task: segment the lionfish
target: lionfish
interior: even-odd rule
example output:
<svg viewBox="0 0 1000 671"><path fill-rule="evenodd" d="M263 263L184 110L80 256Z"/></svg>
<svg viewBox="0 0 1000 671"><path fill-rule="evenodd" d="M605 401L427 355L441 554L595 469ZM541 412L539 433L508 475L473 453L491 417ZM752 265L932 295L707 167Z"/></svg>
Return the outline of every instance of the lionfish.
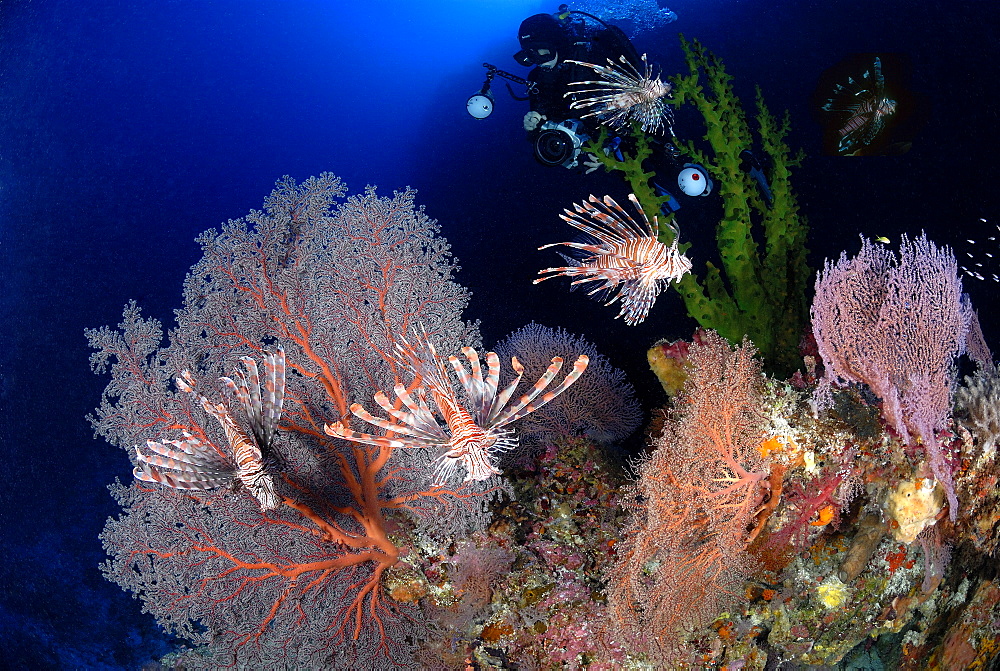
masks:
<svg viewBox="0 0 1000 671"><path fill-rule="evenodd" d="M691 261L679 251L677 235L669 247L657 239L658 221L657 216L650 222L633 193L628 197L641 216L641 223L633 219L608 195L603 200L591 195L588 202L574 205L575 211L565 210L561 218L588 236L588 242L566 242L543 245L539 250L562 245L588 253L581 260L568 259L577 265L542 269L539 274L544 276L534 280L535 284L555 276L578 277L571 285L595 282L600 283L589 291L589 295L605 292L611 295L605 305L621 300L621 309L617 317L623 317L627 325L636 325L644 320L660 292L673 281L679 281L692 267Z"/></svg>
<svg viewBox="0 0 1000 671"><path fill-rule="evenodd" d="M284 400L285 380L285 353L278 347L276 354L267 353L263 360L265 373L263 389L256 362L248 357L241 358L247 373L237 370L233 379L226 377L219 378L244 407L252 437L237 423L224 403L213 403L195 390L195 382L189 370L182 371L176 382L180 390L194 394L206 412L218 420L229 442L229 454L184 430L182 440L147 441L146 446L151 454L146 455L136 447L137 464L133 472L135 478L148 482L156 482L178 490L210 490L224 485L243 486L257 499L263 511L275 509L281 504L272 478L265 468L265 459L271 454Z"/></svg>
<svg viewBox="0 0 1000 671"><path fill-rule="evenodd" d="M402 409L380 391L374 395L375 402L389 415L390 420L373 416L357 403L351 405L350 412L362 420L399 436L395 439L351 431L340 421L325 425L326 434L355 442L390 448L445 448L434 471L434 484L441 484L451 479L460 464L466 472L465 481L481 481L501 473L495 462L498 453L515 448L518 444L513 430L504 428L554 399L576 381L589 365L588 355L577 357L572 369L559 384L549 391L545 391L561 369L564 360L555 356L546 371L529 391L508 407L508 403L520 382L524 369L515 356L510 363L517 376L504 388L499 390L500 362L497 353L487 351L485 376L479 354L470 346L460 350L468 362L469 368L456 356L447 357L468 400L465 405L460 401L450 381L442 358L424 333L413 346L404 339L397 346L397 362L410 372L420 385L411 392L403 384L396 384L393 390ZM445 424L440 424L428 404L429 394Z"/></svg>
<svg viewBox="0 0 1000 671"><path fill-rule="evenodd" d="M596 116L601 122L619 129L625 126L632 120L637 121L644 132L660 133L664 128L672 129L673 115L663 98L670 96L671 83L661 81L659 76L653 77L652 68L644 53L641 57L645 71L641 73L624 56L620 56L617 63L609 58L607 66L572 60L565 62L588 68L596 72L600 79L571 82L570 87L594 86L596 88L578 88L567 92L563 96L582 96L570 102L570 109L590 109L583 117Z"/></svg>
<svg viewBox="0 0 1000 671"><path fill-rule="evenodd" d="M875 57L872 66L866 69L859 80L849 77L846 85L836 85L832 95L821 107L823 111L837 113L845 116L838 120L836 131L838 139L836 153L842 155L856 155L874 142L884 128L887 120L897 111L897 101L887 96L880 57Z"/></svg>

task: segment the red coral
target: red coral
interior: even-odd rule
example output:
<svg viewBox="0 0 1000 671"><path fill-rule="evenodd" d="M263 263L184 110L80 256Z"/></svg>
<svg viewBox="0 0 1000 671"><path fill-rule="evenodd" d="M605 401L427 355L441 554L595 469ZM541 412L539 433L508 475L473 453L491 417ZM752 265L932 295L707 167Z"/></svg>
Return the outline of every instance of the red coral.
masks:
<svg viewBox="0 0 1000 671"><path fill-rule="evenodd" d="M702 626L742 594L742 583L756 565L745 551L755 512L765 496L768 471L757 448L763 433L762 370L748 341L733 351L724 339L709 331L701 342L690 347L688 380L676 401L677 413L667 424L653 454L640 467L640 479L629 494L633 516L619 550L617 563L609 575L609 610L623 633L655 658L668 658L685 630Z"/></svg>
<svg viewBox="0 0 1000 671"><path fill-rule="evenodd" d="M895 552L888 552L885 557L888 566L890 575L903 566L906 560L908 553L908 548L902 544L898 544ZM912 567L913 564L912 559L907 568Z"/></svg>
<svg viewBox="0 0 1000 671"><path fill-rule="evenodd" d="M765 546L772 549L781 549L787 546L802 549L807 548L817 534L818 529L829 525L833 529L838 528L840 521L840 512L853 493L856 474L847 466L841 467L827 467L817 476L805 482L796 481L786 485L783 494L787 509L793 512L785 523L768 537ZM843 461L848 464L853 457L853 450ZM824 520L821 514L825 512L828 518Z"/></svg>
<svg viewBox="0 0 1000 671"><path fill-rule="evenodd" d="M90 330L94 370L113 374L93 422L98 433L127 449L144 440L170 438L183 429L214 445L225 444L217 427L190 398L171 389L170 380L179 370L190 369L203 384L233 371L240 356L256 356L276 342L287 352L286 406L275 448L279 463L272 463L283 507L265 514L246 492L221 492L193 496L156 486L113 487L126 513L108 524L102 536L111 559L103 566L106 576L138 594L163 626L198 644L209 644L209 655L190 653L185 666L364 666L406 660L409 622L418 616L389 601L381 587L382 574L397 562L400 552L388 535L389 515L406 510L421 519L426 532L461 533L483 524L491 487L479 483L431 485L434 453L350 444L325 436L322 422L347 419L350 403L369 400L375 391L403 381L392 356L398 337L421 326L446 353L478 344L476 328L459 319L469 294L451 280L455 267L434 222L413 206L413 191L380 198L373 190L336 204L345 189L337 178L327 173L297 186L289 177L279 183L262 210L199 237L204 254L185 281L185 305L164 349L159 322L143 319L132 303L119 329Z"/></svg>

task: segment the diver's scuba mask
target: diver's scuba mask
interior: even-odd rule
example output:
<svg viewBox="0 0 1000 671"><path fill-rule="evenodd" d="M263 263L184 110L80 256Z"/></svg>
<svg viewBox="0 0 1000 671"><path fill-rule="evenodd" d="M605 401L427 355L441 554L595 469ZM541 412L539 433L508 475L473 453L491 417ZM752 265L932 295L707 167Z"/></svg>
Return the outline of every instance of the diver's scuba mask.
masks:
<svg viewBox="0 0 1000 671"><path fill-rule="evenodd" d="M516 53L513 57L520 65L528 67L535 66L551 67L555 65L558 59L558 52L549 44L539 43L528 46Z"/></svg>

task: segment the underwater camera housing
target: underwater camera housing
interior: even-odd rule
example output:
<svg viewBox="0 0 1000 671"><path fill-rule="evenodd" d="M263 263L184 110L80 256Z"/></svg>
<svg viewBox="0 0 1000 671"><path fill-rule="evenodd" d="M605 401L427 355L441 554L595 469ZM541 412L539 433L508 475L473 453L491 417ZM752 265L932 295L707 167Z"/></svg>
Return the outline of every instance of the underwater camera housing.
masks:
<svg viewBox="0 0 1000 671"><path fill-rule="evenodd" d="M585 132L581 121L574 119L570 119L559 122L547 121L540 126L540 131L534 142L534 156L542 164L548 166L562 166L569 169L576 167L583 144L590 138Z"/></svg>

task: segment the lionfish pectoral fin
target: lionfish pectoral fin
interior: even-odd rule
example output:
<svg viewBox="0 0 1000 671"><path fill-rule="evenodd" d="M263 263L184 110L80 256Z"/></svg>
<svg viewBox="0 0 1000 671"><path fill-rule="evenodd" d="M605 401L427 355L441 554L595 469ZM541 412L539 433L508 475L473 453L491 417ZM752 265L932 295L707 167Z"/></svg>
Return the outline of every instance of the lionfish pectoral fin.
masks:
<svg viewBox="0 0 1000 671"><path fill-rule="evenodd" d="M513 406L497 418L491 427L495 429L518 420L540 408L556 398L572 385L585 371L589 364L589 357L585 355L580 355L573 364L573 368L557 386L546 393L542 393L559 371L563 362L561 357L555 357L552 364L538 381L530 392L524 396ZM537 398L538 402L533 402Z"/></svg>

